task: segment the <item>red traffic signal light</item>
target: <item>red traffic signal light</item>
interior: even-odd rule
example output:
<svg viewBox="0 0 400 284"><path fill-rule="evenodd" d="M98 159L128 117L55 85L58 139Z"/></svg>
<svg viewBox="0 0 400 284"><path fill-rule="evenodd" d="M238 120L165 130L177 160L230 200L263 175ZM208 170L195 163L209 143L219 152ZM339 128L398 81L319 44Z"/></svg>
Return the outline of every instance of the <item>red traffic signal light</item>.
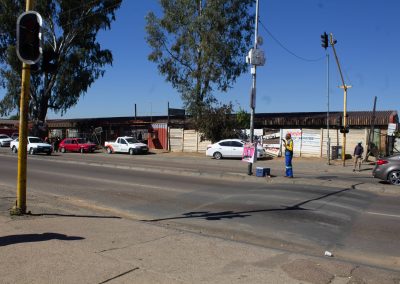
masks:
<svg viewBox="0 0 400 284"><path fill-rule="evenodd" d="M37 63L40 59L42 52L41 41L41 35L42 19L39 13L32 11L27 11L20 15L17 21L17 55L20 60L25 63L31 65Z"/></svg>
<svg viewBox="0 0 400 284"><path fill-rule="evenodd" d="M324 34L321 35L321 43L322 41L321 46L325 49L327 49L328 45L329 47L329 42L327 33L325 31Z"/></svg>

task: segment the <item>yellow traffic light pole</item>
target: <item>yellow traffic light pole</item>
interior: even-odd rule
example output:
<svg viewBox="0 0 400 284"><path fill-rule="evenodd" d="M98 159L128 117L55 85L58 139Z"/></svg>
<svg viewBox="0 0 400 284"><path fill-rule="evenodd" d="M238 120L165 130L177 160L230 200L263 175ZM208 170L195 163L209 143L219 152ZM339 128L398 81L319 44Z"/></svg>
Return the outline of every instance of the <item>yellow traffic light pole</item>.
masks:
<svg viewBox="0 0 400 284"><path fill-rule="evenodd" d="M21 87L20 108L19 135L18 158L18 165L17 188L17 196L16 205L11 209L10 214L15 215L22 215L26 213L26 195L27 173L27 145L28 123L28 108L29 104L30 84L30 65L23 62L22 73L22 83ZM33 0L26 0L26 11L32 10L33 4Z"/></svg>
<svg viewBox="0 0 400 284"><path fill-rule="evenodd" d="M344 79L338 57L336 51L335 47L336 41L333 37L333 33L330 33L330 43L334 52L335 57L338 67L342 82L342 86L339 87L344 89L344 101L343 122L343 139L342 158L343 166L345 166L346 154L346 139L347 119L347 89L352 87L345 84Z"/></svg>

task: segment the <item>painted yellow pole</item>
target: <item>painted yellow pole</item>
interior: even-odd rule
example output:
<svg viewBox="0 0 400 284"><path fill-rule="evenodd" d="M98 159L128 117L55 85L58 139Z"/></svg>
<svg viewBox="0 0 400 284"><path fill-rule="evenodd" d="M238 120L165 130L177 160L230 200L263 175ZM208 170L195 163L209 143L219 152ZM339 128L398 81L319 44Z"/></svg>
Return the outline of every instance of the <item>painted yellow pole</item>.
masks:
<svg viewBox="0 0 400 284"><path fill-rule="evenodd" d="M343 114L343 126L344 130L343 135L343 139L342 158L343 166L345 166L346 158L346 138L347 132L346 134L347 124L347 89L353 87L348 85L344 85L339 87L344 89L344 95Z"/></svg>
<svg viewBox="0 0 400 284"><path fill-rule="evenodd" d="M13 208L10 213L14 215L21 215L26 213L26 195L27 173L27 145L28 123L28 111L30 91L30 65L23 63L22 72L22 83L21 87L20 108L19 135L18 158L17 192L17 197L16 204ZM32 10L33 0L26 0L26 11Z"/></svg>

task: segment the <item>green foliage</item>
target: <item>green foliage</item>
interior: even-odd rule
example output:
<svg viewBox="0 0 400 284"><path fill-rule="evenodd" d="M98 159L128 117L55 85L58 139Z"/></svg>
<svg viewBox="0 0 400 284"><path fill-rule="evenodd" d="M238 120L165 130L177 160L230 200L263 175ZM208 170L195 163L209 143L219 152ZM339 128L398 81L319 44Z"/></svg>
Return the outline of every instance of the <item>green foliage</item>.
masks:
<svg viewBox="0 0 400 284"><path fill-rule="evenodd" d="M19 118L20 118L18 114L14 114L16 115L12 115L7 119L14 120L19 120Z"/></svg>
<svg viewBox="0 0 400 284"><path fill-rule="evenodd" d="M198 123L198 129L201 134L201 140L209 140L213 143L226 138L235 138L237 135L235 131L235 126L236 122L232 113L232 104L222 104L224 105L210 106L203 108L202 112L202 116Z"/></svg>
<svg viewBox="0 0 400 284"><path fill-rule="evenodd" d="M44 50L53 50L57 55L56 62L58 67L55 73L46 73L41 70L31 72L31 81L29 113L32 121L44 121L49 109L63 114L71 107L77 104L78 100L98 78L104 75L104 66L112 64L112 55L110 50L102 49L97 40L97 35L100 30L110 29L112 23L115 19L115 12L120 6L122 0L98 0L94 1L76 0L37 0L33 10L38 11L43 19ZM17 17L25 10L25 1L1 0L0 5L0 88L6 89L6 94L0 101L0 115L6 116L18 107L21 84L21 63L17 58L15 50L16 40L16 33L15 29Z"/></svg>
<svg viewBox="0 0 400 284"><path fill-rule="evenodd" d="M254 0L159 0L163 13L162 17L158 17L151 11L147 16L146 39L152 50L148 58L157 64L160 74L164 76L180 94L187 110L193 116L196 121L200 118L202 110L213 110L212 106L216 101L212 94L215 90L226 92L247 67L244 59L251 45L251 40L254 18L249 9L254 5Z"/></svg>
<svg viewBox="0 0 400 284"><path fill-rule="evenodd" d="M238 112L236 114L237 128L242 129L249 129L250 127L250 114L241 108L240 108Z"/></svg>

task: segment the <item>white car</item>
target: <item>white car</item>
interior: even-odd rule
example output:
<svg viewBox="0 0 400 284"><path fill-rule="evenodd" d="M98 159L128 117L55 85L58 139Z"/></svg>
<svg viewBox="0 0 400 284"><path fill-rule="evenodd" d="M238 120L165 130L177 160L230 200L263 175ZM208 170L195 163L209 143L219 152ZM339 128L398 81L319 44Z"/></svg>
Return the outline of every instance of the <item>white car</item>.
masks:
<svg viewBox="0 0 400 284"><path fill-rule="evenodd" d="M207 146L206 156L214 157L215 159L228 158L241 158L243 154L243 149L246 142L242 140L238 139L225 139L213 144ZM257 146L257 159L266 157L266 153L262 146Z"/></svg>
<svg viewBox="0 0 400 284"><path fill-rule="evenodd" d="M122 137L118 137L115 141L111 141L105 142L105 146L107 153L111 154L114 153L118 152L123 153L129 153L130 155L137 154L147 154L149 149L147 145L138 141L138 140L132 137L126 136Z"/></svg>
<svg viewBox="0 0 400 284"><path fill-rule="evenodd" d="M10 136L4 134L0 134L0 146L3 147L9 147L10 145L10 143L13 139L9 137Z"/></svg>
<svg viewBox="0 0 400 284"><path fill-rule="evenodd" d="M33 155L34 154L41 153L45 153L50 156L53 150L51 145L42 141L43 140L37 137L29 136L28 137L27 146L27 150L29 154ZM19 142L19 138L17 138L10 143L10 147L13 153L17 153L18 152Z"/></svg>

